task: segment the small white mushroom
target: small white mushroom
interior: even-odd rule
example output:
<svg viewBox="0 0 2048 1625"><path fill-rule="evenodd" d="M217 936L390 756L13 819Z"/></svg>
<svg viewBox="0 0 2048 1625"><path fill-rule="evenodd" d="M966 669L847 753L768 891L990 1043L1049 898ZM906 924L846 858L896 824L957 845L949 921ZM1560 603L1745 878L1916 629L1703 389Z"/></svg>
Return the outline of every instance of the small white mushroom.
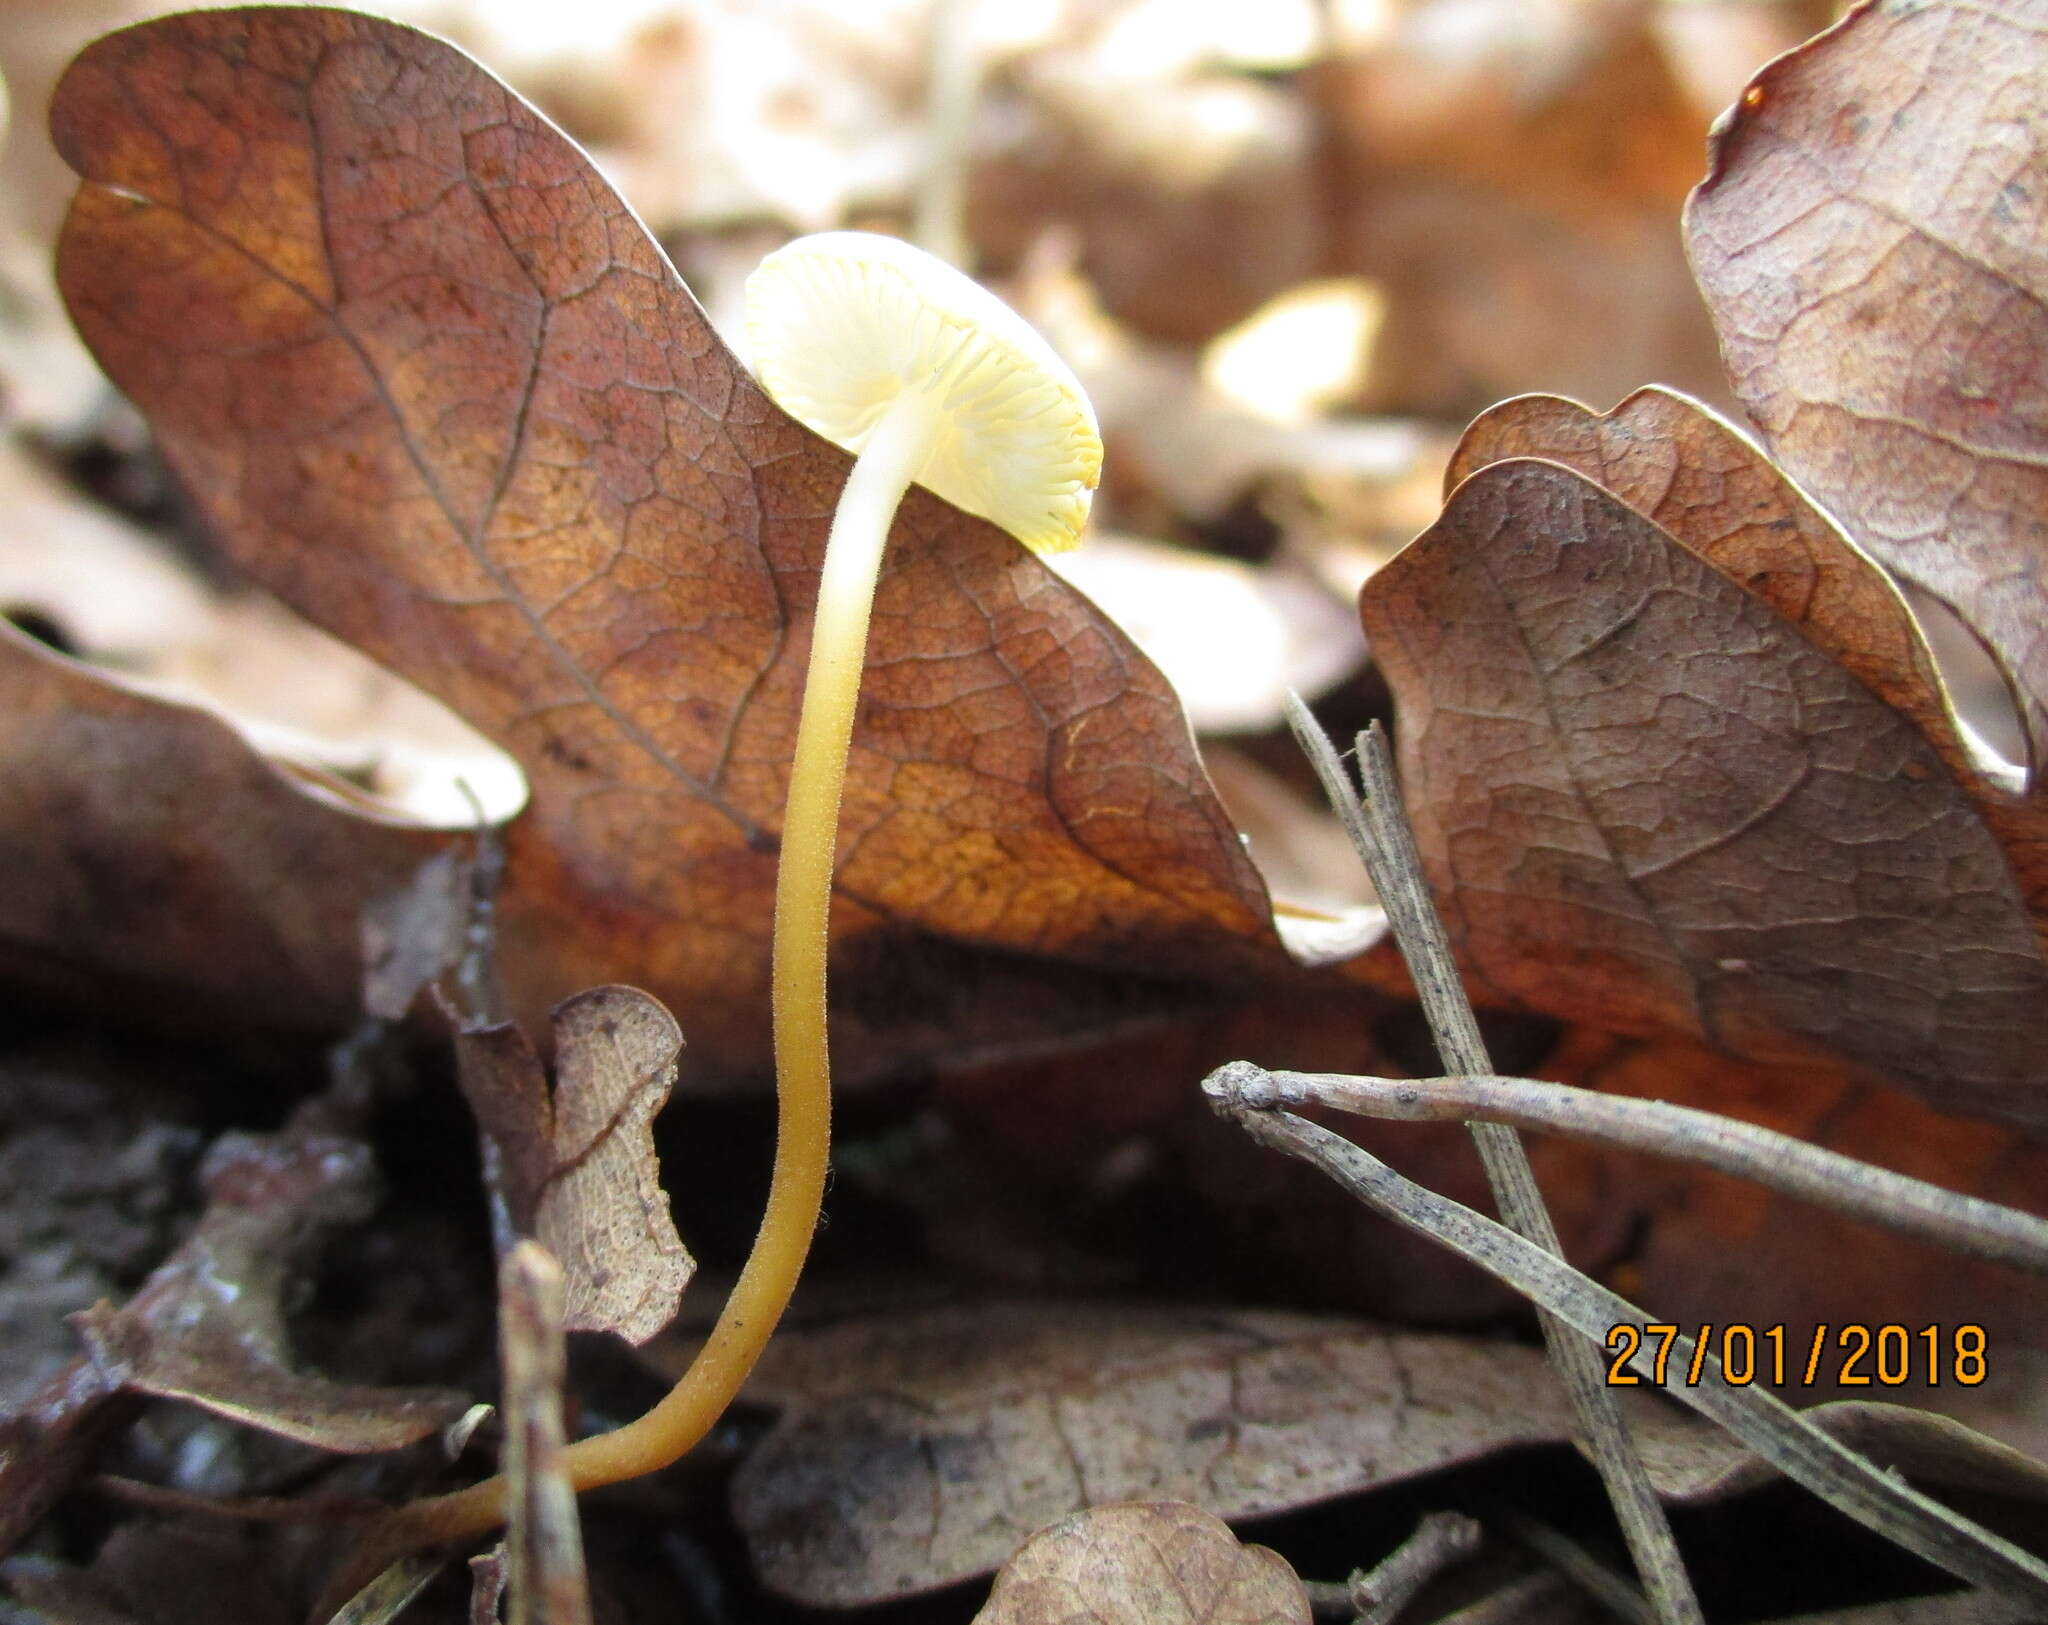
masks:
<svg viewBox="0 0 2048 1625"><path fill-rule="evenodd" d="M787 1306L816 1228L829 1160L830 1102L826 1028L826 933L838 812L876 576L896 506L913 480L1045 551L1075 546L1102 456L1094 416L1073 375L1023 320L951 266L896 239L838 231L797 240L765 259L747 284L748 321L757 371L777 403L817 431L858 452L828 535L783 828L773 939L773 1013L779 1124L768 1201L748 1259L703 1347L670 1393L633 1423L575 1442L564 1458L577 1491L659 1470L701 1441L740 1388ZM409 1506L391 1528L392 1550L460 1538L502 1523L509 1488L502 1476Z"/></svg>
<svg viewBox="0 0 2048 1625"><path fill-rule="evenodd" d="M755 369L774 401L815 431L858 453L828 533L783 827L773 948L774 1032L783 1143L816 1140L819 1178L830 1112L825 1022L827 925L838 814L876 578L895 510L913 480L1044 552L1075 546L1099 475L1102 450L1094 415L1078 381L1035 330L985 289L944 262L900 240L855 231L800 237L765 258L746 284L746 325Z"/></svg>
<svg viewBox="0 0 2048 1625"><path fill-rule="evenodd" d="M775 402L811 428L857 453L827 536L783 825L775 904L772 1002L779 1124L768 1207L746 1266L696 1365L647 1422L694 1443L737 1389L788 1301L816 1226L829 1159L830 1099L826 1020L828 919L840 802L876 581L895 510L912 481L997 524L1037 551L1075 547L1099 476L1102 448L1094 415L1077 379L1030 326L987 291L944 262L899 240L855 231L801 237L765 258L746 285L746 323L755 369Z"/></svg>
<svg viewBox="0 0 2048 1625"><path fill-rule="evenodd" d="M969 513L989 519L1041 554L1075 547L1099 476L1102 450L1096 418L1078 380L1033 328L981 285L906 242L870 233L832 232L797 239L765 258L746 284L746 328L754 369L776 403L818 433L862 455L835 517L834 543L853 524L857 498L887 510L876 521L883 532L905 485L916 481Z"/></svg>

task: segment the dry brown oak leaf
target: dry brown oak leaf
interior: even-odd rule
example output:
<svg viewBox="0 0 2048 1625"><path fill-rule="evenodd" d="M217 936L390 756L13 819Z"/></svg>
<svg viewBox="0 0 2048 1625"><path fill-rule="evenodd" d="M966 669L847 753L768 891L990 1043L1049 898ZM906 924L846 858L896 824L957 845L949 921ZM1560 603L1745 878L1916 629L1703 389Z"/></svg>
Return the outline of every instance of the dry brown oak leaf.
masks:
<svg viewBox="0 0 2048 1625"><path fill-rule="evenodd" d="M1483 466L1516 457L1542 458L1575 469L1661 528L1796 626L1803 635L1926 736L2008 855L2037 932L2048 936L2048 802L2019 792L2006 775L1989 775L1965 742L1930 651L1910 609L1886 573L1747 436L1699 402L1654 385L1636 391L1604 415L1568 399L1544 394L1517 397L1492 407L1468 426L1444 474L1446 494Z"/></svg>
<svg viewBox="0 0 2048 1625"><path fill-rule="evenodd" d="M1751 1059L1839 1061L1911 1087L1938 1106L2034 1127L2048 1121L2039 1057L2048 1043L2048 965L2004 853L1928 738L1766 604L1579 473L1550 462L1515 458L1483 469L1457 487L1438 522L1366 585L1360 611L1400 707L1402 766L1424 858L1464 965L1495 993L1560 1016L1630 1032L1684 1032Z"/></svg>
<svg viewBox="0 0 2048 1625"><path fill-rule="evenodd" d="M1997 656L2017 694L2036 776L2048 758L2048 497L2048 260L2041 251L2048 190L2048 32L2033 0L1882 0L1762 70L1716 134L1710 172L1687 206L1688 247L1735 386L1774 455L1880 560L1950 604Z"/></svg>
<svg viewBox="0 0 2048 1625"><path fill-rule="evenodd" d="M207 519L236 560L295 607L447 702L517 757L531 778L532 805L510 830L501 942L515 1009L529 1021L576 988L624 978L676 1009L700 1077L765 1071L767 943L777 835L822 543L850 460L775 409L726 350L655 244L580 152L505 86L452 47L401 26L336 10L280 8L173 15L103 38L76 60L52 101L57 146L85 178L59 243L59 275L76 322L110 374L139 405ZM1126 639L1007 535L915 490L899 512L881 583L841 828L834 1029L843 1077L905 1055L1067 1034L1127 1013L1133 982L1104 992L1103 966L1163 977L1289 973L1260 883L1206 781L1174 695Z"/></svg>
<svg viewBox="0 0 2048 1625"><path fill-rule="evenodd" d="M465 838L371 816L339 781L326 786L265 760L216 713L125 686L0 624L0 874L0 979L76 1001L152 1011L210 1036L252 1025L342 1026L360 1006L359 918L374 897L403 888L417 867Z"/></svg>

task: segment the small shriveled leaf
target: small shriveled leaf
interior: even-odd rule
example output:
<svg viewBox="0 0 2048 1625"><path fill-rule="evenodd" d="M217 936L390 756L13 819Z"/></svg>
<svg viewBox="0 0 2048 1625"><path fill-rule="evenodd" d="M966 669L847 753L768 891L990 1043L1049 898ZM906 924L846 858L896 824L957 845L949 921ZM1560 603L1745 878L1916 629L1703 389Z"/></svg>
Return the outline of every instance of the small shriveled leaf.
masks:
<svg viewBox="0 0 2048 1625"><path fill-rule="evenodd" d="M555 1170L553 1108L544 1064L524 1030L512 1023L462 1026L456 1037L457 1080L477 1122L485 1149L486 1180L492 1200L501 1207L500 1225L511 1235L534 1235L546 1182Z"/></svg>
<svg viewBox="0 0 2048 1625"><path fill-rule="evenodd" d="M1686 209L1689 249L1735 386L1776 457L1878 558L1952 605L1992 649L2016 687L2037 774L2048 754L2048 399L2039 382L2048 353L2048 262L2041 253L2048 172L2048 46L2031 0L1879 0L1763 69L1716 133L1711 170Z"/></svg>
<svg viewBox="0 0 2048 1625"><path fill-rule="evenodd" d="M2048 1040L2048 969L2007 859L1927 738L1770 609L1583 476L1550 462L1495 463L1459 485L1439 522L1371 580L1360 601L1367 632L1400 702L1403 765L1423 853L1463 963L1497 992L1557 1014L1632 1031L1679 1031L1761 1059L1828 1055L1910 1085L1941 1106L2032 1124L2048 1120L2037 1060Z"/></svg>
<svg viewBox="0 0 2048 1625"><path fill-rule="evenodd" d="M500 958L516 1010L530 1014L574 990L630 974L684 1014L705 1076L765 1071L769 897L821 547L850 460L776 410L726 351L653 242L586 159L530 107L454 48L393 23L326 9L259 8L169 16L99 40L74 63L52 102L57 145L85 177L60 243L60 277L81 332L133 399L230 553L289 602L440 697L520 759L533 799L508 837ZM880 587L840 836L835 1046L846 1077L906 1054L955 1052L1105 1019L1087 1004L1104 968L1211 978L1288 972L1260 883L1206 782L1172 692L1122 635L1005 534L914 490L901 510Z"/></svg>
<svg viewBox="0 0 2048 1625"><path fill-rule="evenodd" d="M194 1024L344 1026L357 1014L360 987L358 920L370 899L402 888L419 865L462 838L372 817L340 787L285 774L213 713L137 691L32 643L9 625L0 626L0 873L0 968L8 981L106 1005L111 1000Z"/></svg>
<svg viewBox="0 0 2048 1625"><path fill-rule="evenodd" d="M637 989L609 985L564 1001L553 1018L557 1076L552 1094L539 1057L521 1030L510 1024L465 1028L458 1037L459 1077L489 1146L491 1183L512 1232L537 1239L562 1264L568 1329L612 1331L638 1345L667 1325L695 1268L673 1225L652 1139L652 1124L672 1091L683 1037L669 1011Z"/></svg>
<svg viewBox="0 0 2048 1625"><path fill-rule="evenodd" d="M104 1303L73 1318L89 1353L49 1381L36 1399L0 1424L0 1550L12 1544L89 1460L106 1426L120 1418L113 1402L134 1393L183 1400L269 1433L338 1453L393 1450L428 1436L462 1413L466 1400L451 1391L373 1387L336 1382L297 1371L289 1365L283 1313L297 1254L319 1231L362 1218L372 1206L375 1178L368 1148L357 1139L296 1127L273 1135L227 1134L211 1149L202 1170L208 1205L194 1232L119 1311Z"/></svg>
<svg viewBox="0 0 2048 1625"><path fill-rule="evenodd" d="M277 1136L228 1135L215 1145L202 1171L209 1205L198 1229L122 1309L98 1306L74 1318L96 1371L134 1392L185 1400L264 1431L336 1452L393 1450L428 1436L461 1414L467 1400L452 1391L362 1387L295 1372L287 1363L284 1312L293 1257L312 1232L368 1216L376 1182L368 1148L359 1141L311 1132L289 1131Z"/></svg>
<svg viewBox="0 0 2048 1625"><path fill-rule="evenodd" d="M733 1485L734 1512L762 1578L778 1592L813 1606L854 1607L937 1588L992 1570L1036 1527L1091 1506L1132 1499L1188 1499L1228 1518L1277 1513L1430 1471L1498 1449L1571 1437L1570 1410L1537 1349L1383 1330L1360 1322L1285 1314L1123 1310L1097 1306L983 1305L785 1335L770 1347L749 1392L789 1407L779 1426L745 1461ZM1645 1425L1665 1425L1647 1405Z"/></svg>
<svg viewBox="0 0 2048 1625"><path fill-rule="evenodd" d="M615 986L591 990L566 1001L554 1016L559 1075L553 1099L554 1170L542 1190L534 1234L562 1262L565 1278L565 1324L569 1329L613 1331L640 1344L668 1323L695 1267L674 1229L652 1140L652 1123L672 1090L683 1039L673 1017L658 1002L635 989Z"/></svg>
<svg viewBox="0 0 2048 1625"><path fill-rule="evenodd" d="M1242 1545L1224 1522L1200 1507L1179 1501L1152 1501L1098 1507L1074 1515L1032 1536L1003 1567L976 1625L1309 1625L1310 1609L1305 1589L1284 1559L1267 1547Z"/></svg>

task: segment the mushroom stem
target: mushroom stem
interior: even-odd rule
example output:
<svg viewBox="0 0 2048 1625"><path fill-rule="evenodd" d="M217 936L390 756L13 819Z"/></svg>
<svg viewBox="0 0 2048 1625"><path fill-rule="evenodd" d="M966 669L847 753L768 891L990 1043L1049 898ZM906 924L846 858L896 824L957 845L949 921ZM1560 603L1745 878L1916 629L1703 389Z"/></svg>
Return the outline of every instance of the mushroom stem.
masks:
<svg viewBox="0 0 2048 1625"><path fill-rule="evenodd" d="M939 393L911 389L887 408L869 435L841 494L822 564L808 669L785 808L774 917L772 997L779 1112L776 1174L756 1253L768 1237L792 1145L817 1142L816 1175L822 1182L829 1131L829 1069L826 1040L827 925L841 798L880 560L896 508L927 457L942 408ZM813 1193L803 1226L806 1244L816 1213L818 1195Z"/></svg>
<svg viewBox="0 0 2048 1625"><path fill-rule="evenodd" d="M750 1254L704 1346L668 1395L635 1421L568 1446L563 1459L576 1492L652 1473L672 1463L702 1440L742 1386L790 1300L816 1228L828 1170L831 1110L826 1015L828 920L839 811L879 564L898 504L926 460L944 409L939 390L907 388L876 422L847 479L828 535L785 810L777 881L772 956L772 1003L779 1125L769 1194ZM404 1551L481 1534L505 1521L508 1485L502 1474L452 1493L409 1503L378 1529L346 1567L347 1578L360 1585Z"/></svg>

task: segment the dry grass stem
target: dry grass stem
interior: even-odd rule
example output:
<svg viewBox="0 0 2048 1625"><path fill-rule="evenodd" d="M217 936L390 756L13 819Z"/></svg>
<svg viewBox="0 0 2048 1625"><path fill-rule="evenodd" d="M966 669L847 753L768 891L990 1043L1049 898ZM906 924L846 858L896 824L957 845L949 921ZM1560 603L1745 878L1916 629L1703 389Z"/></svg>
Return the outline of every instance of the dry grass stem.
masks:
<svg viewBox="0 0 2048 1625"><path fill-rule="evenodd" d="M1357 738L1364 797L1355 794L1329 741L1298 696L1289 695L1288 719L1368 871L1414 980L1441 1059L1449 1072L1484 1076L1494 1072L1424 877L1383 737L1376 726ZM1661 1504L1629 1436L1614 1394L1604 1385L1601 1361L1593 1342L1571 1335L1547 1314L1540 1319L1550 1357L1564 1383L1648 1594L1665 1625L1704 1625L1704 1618ZM1516 1129L1499 1124L1472 1121L1470 1127L1501 1217L1514 1232L1554 1255L1562 1250Z"/></svg>

